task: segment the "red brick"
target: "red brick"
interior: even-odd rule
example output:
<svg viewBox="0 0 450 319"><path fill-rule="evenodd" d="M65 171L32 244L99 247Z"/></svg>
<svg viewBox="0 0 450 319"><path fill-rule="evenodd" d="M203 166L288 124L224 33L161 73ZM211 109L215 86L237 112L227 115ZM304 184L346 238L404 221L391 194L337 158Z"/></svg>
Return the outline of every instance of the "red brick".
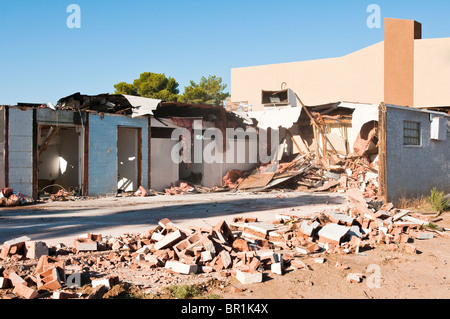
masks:
<svg viewBox="0 0 450 319"><path fill-rule="evenodd" d="M20 284L18 285L16 285L13 291L14 294L23 298L28 299L33 299L37 298L38 294L38 292L33 289L26 286L27 285Z"/></svg>
<svg viewBox="0 0 450 319"><path fill-rule="evenodd" d="M410 244L406 244L404 247L405 252L412 254L416 254L417 252L416 248L415 246Z"/></svg>
<svg viewBox="0 0 450 319"><path fill-rule="evenodd" d="M22 284L26 285L26 281L21 277L18 275L13 271L8 274L8 278L11 282L13 286L20 285L18 284Z"/></svg>

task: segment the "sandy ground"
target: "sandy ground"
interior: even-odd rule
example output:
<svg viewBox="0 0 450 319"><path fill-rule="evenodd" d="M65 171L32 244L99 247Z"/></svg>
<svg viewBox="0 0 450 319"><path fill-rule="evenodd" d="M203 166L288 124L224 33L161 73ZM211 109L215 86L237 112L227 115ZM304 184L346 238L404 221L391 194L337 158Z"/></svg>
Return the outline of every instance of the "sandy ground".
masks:
<svg viewBox="0 0 450 319"><path fill-rule="evenodd" d="M204 275L188 276L169 274L163 269L117 269L113 272L123 280L137 285L154 298L168 298L162 294L154 294L166 286L207 282L214 277L214 283L206 284L204 298L239 299L444 299L450 298L450 238L436 237L428 240L414 241L419 253L411 255L401 251L390 252L383 246L354 255L321 255L305 257L304 262L310 266L310 270L289 270L283 275L276 275L266 270L263 283L243 285L232 276ZM71 245L74 237L88 232L114 236L126 233L137 233L154 228L160 219L167 218L181 225L190 225L209 228L222 219L230 223L235 216L257 217L260 221L272 221L277 214L306 215L317 213L325 209L343 207L348 204L345 196L339 193L321 194L272 192L263 194L233 193L202 194L183 196L161 196L142 198L107 198L66 202L54 202L0 211L0 242L25 235L34 240L41 240L50 245L60 243ZM350 283L345 279L350 272L364 275L362 283ZM450 228L450 213L445 213L437 225ZM316 263L313 257L325 257L325 263Z"/></svg>

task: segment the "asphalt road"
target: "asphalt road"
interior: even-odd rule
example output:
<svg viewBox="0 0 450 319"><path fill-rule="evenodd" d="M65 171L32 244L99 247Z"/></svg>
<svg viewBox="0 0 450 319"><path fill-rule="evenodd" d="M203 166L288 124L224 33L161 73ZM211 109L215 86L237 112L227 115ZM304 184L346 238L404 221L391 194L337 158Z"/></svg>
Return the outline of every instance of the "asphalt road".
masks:
<svg viewBox="0 0 450 319"><path fill-rule="evenodd" d="M159 220L167 218L174 222L183 226L191 225L208 229L222 220L230 223L237 216L256 217L261 221L272 222L279 213L294 215L312 214L320 212L326 209L332 209L345 206L348 202L344 194L336 193L305 193L291 192L285 193L277 191L268 193L219 193L166 196L134 197L114 197L60 202L56 201L11 208L1 208L0 213L0 243L22 236L27 236L32 240L44 241L49 245L54 245L60 243L71 246L75 237L88 233L116 236L128 233L139 233L156 227Z"/></svg>

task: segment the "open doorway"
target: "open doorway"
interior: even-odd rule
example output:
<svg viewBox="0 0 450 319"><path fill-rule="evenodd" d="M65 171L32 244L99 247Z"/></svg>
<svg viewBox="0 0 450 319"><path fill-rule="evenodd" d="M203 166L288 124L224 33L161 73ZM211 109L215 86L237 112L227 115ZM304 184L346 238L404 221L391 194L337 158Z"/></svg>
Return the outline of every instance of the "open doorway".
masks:
<svg viewBox="0 0 450 319"><path fill-rule="evenodd" d="M62 189L68 192L72 192L75 194L81 194L82 186L82 165L83 161L82 142L82 128L77 126L45 125L39 125L38 134L38 191L41 195L45 193L54 194Z"/></svg>
<svg viewBox="0 0 450 319"><path fill-rule="evenodd" d="M142 137L140 128L118 127L118 182L117 187L119 193L130 192L136 191L140 186L142 178L141 171L142 173L142 158L141 154L142 150Z"/></svg>

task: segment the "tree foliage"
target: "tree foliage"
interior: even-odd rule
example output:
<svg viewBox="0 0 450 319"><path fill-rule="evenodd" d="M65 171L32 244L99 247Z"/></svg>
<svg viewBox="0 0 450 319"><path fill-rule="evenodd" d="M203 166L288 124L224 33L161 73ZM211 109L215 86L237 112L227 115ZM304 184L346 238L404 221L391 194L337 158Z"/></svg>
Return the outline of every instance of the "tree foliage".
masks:
<svg viewBox="0 0 450 319"><path fill-rule="evenodd" d="M134 80L132 84L121 82L113 86L115 89L115 94L122 94L133 95L168 101L178 101L179 95L178 84L175 79L171 77L167 77L163 74L147 72L143 72L139 78Z"/></svg>
<svg viewBox="0 0 450 319"><path fill-rule="evenodd" d="M227 85L222 83L222 78L211 75L207 78L203 76L198 84L193 81L190 81L190 86L185 87L185 90L183 94L180 98L180 101L187 103L198 104L204 104L221 105L221 102L226 99L230 94L222 92L226 89Z"/></svg>
<svg viewBox="0 0 450 319"><path fill-rule="evenodd" d="M188 103L193 104L203 104L220 105L230 94L223 92L228 85L222 83L222 78L211 75L207 78L203 76L198 84L191 80L189 86L185 87L184 93L180 95L178 82L173 77L168 77L164 74L145 72L138 78L134 80L132 84L124 82L121 82L114 85L115 90L115 94L120 94L140 96L167 101Z"/></svg>

